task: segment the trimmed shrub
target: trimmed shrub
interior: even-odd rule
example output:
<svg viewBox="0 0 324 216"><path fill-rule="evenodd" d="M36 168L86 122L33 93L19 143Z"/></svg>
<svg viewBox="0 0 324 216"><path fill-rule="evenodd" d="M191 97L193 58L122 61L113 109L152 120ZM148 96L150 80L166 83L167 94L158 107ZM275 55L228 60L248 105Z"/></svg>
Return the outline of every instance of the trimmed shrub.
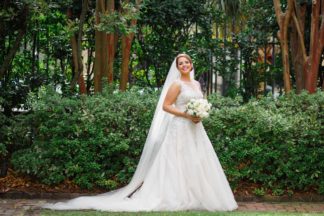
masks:
<svg viewBox="0 0 324 216"><path fill-rule="evenodd" d="M324 132L323 128L324 110L324 93L320 92L310 95L305 92L299 95L291 93L275 100L270 97L265 97L259 100L252 100L246 104L239 106L234 102L230 103L223 98L212 96L209 101L214 104L225 104L219 109L214 109L212 114L204 123L204 125L230 181L235 187L239 187L239 183L243 181L259 183L263 187L278 191L283 189L296 190L303 190L316 188L320 193L324 193L324 178L323 174L324 166L324 143L323 138Z"/></svg>
<svg viewBox="0 0 324 216"><path fill-rule="evenodd" d="M18 127L30 140L29 144L14 153L11 161L16 170L36 177L45 184L57 184L68 178L83 188L101 187L108 189L113 189L127 183L135 171L152 119L158 97L157 93L152 93L134 88L127 92L112 92L108 89L102 94L77 98L66 98L56 93L50 88L42 88L37 95L30 95L29 99L32 112L22 117L18 122L26 127ZM315 189L320 193L324 193L324 182L323 178L324 162L323 124L324 110L324 93L320 92L310 95L304 92L298 96L292 93L276 99L266 97L243 104L241 98L233 99L212 95L208 98L214 107L209 118L204 121L204 126L215 149L231 184L234 188L239 187L241 182L254 182L259 184L261 188L270 189L276 194L281 194L286 190L302 190Z"/></svg>
<svg viewBox="0 0 324 216"><path fill-rule="evenodd" d="M50 88L42 88L37 95L30 95L30 104L33 111L24 119L25 125L29 125L33 143L30 147L15 152L12 158L12 163L16 170L36 177L46 184L57 184L68 178L73 180L78 185L85 188L91 188L95 185L111 189L120 184L125 184L133 175L143 147L153 114L157 96L146 92L139 93L136 89L126 93L118 92L111 94L107 89L105 93L89 97L69 98L62 97Z"/></svg>

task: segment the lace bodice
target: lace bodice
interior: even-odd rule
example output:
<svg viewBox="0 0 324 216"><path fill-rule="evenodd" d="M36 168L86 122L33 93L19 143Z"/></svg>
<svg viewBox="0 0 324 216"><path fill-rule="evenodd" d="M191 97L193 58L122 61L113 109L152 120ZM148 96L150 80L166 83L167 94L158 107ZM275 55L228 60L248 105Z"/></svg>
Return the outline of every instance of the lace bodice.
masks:
<svg viewBox="0 0 324 216"><path fill-rule="evenodd" d="M176 108L177 108L182 111L185 111L185 107L186 105L190 100L191 99L195 98L196 99L203 98L203 95L201 91L198 83L195 82L197 81L186 82L179 80L175 81L178 82L180 85L181 86L180 93L177 98L175 104Z"/></svg>

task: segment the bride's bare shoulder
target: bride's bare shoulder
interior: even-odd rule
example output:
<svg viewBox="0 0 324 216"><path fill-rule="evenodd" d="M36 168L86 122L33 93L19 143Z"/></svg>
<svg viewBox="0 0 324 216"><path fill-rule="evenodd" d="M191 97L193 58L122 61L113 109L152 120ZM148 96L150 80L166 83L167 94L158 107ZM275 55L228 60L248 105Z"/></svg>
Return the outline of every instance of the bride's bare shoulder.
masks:
<svg viewBox="0 0 324 216"><path fill-rule="evenodd" d="M174 80L176 81L173 81L169 88L169 89L176 90L180 90L181 86L181 82L178 80Z"/></svg>
<svg viewBox="0 0 324 216"><path fill-rule="evenodd" d="M193 80L194 84L198 86L200 86L200 82L196 80Z"/></svg>
<svg viewBox="0 0 324 216"><path fill-rule="evenodd" d="M194 84L201 92L202 90L201 85L199 81L195 80L194 79Z"/></svg>
<svg viewBox="0 0 324 216"><path fill-rule="evenodd" d="M175 87L180 88L181 84L181 81L179 80L174 80L171 85L171 86Z"/></svg>

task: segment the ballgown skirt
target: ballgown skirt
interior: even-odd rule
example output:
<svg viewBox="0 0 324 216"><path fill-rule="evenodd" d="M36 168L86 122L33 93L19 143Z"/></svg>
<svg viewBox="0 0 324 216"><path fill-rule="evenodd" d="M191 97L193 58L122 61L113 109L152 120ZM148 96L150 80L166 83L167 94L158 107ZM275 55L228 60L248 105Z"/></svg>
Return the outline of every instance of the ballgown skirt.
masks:
<svg viewBox="0 0 324 216"><path fill-rule="evenodd" d="M187 119L174 116L169 123L163 141L155 159L147 173L141 186L133 193L128 196L121 196L114 192L110 192L94 196L86 196L73 199L66 202L44 205L45 208L65 210L63 209L92 209L106 211L172 211L195 210L222 211L231 211L238 207L230 187L217 156L201 122L196 125Z"/></svg>

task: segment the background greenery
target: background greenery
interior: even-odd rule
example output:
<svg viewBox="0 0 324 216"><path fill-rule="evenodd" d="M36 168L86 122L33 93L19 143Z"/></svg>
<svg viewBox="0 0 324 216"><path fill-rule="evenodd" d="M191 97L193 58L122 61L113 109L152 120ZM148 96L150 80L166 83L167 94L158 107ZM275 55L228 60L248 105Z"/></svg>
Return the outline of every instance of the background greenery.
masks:
<svg viewBox="0 0 324 216"><path fill-rule="evenodd" d="M162 85L174 56L180 52L186 52L193 57L197 79L201 80L206 89L207 74L212 71L223 77L226 84L224 88L224 95L231 96L242 95L245 101L258 95L259 81L266 81L280 86L282 82L282 72L279 52L275 53L277 59L273 65L257 63L258 49L268 43L268 38L273 36L278 31L272 2L265 0L233 1L198 1L193 0L181 1L167 0L162 3L157 0L144 0L141 7L135 35L131 50L129 84L138 86L156 88ZM0 65L2 66L10 50L17 41L19 31L23 32L23 36L7 71L0 75L0 88L1 106L4 114L8 117L16 112L16 108L25 107L28 92L37 92L42 85L50 84L55 86L66 95L78 94L78 87L70 89L71 81L75 71L72 59L72 53L71 36L77 32L82 6L80 1L64 1L54 0L47 2L43 0L32 1L28 0L7 0L0 3ZM86 83L88 95L93 93L93 85L95 41L95 28L94 23L95 1L90 1L83 29L82 50L88 57L84 56L84 72L87 77ZM121 58L120 47L120 38L116 43L117 50L115 54L114 73L114 80L117 85L120 77ZM241 81L239 85L232 79L239 66L241 70ZM121 6L116 0L116 8ZM73 15L67 16L68 11ZM225 2L225 7L220 3Z"/></svg>
<svg viewBox="0 0 324 216"><path fill-rule="evenodd" d="M67 179L71 180L83 188L102 187L106 189L112 189L126 184L134 173L151 121L157 98L158 93L134 88L127 92L119 92L112 89L106 89L103 94L78 98L64 97L54 91L52 86L40 88L38 94L29 94L30 114L17 116L10 127L6 127L7 131L15 130L14 136L3 135L6 140L10 140L10 145L1 148L2 154L6 154L6 149L12 145L16 145L11 161L15 170L34 177L43 183L52 185L57 184ZM324 164L323 122L324 116L324 92L319 92L311 95L304 93L298 95L290 94L275 100L270 96L244 103L241 97L233 99L224 97L214 94L209 96L209 100L213 105L213 110L209 118L204 121L205 127L231 184L234 190L243 182L248 183L257 183L258 187L254 192L260 196L270 189L274 195L291 194L295 191L313 190L319 193L324 193L324 180L323 176Z"/></svg>
<svg viewBox="0 0 324 216"><path fill-rule="evenodd" d="M121 38L115 42L114 83L101 94L94 94L93 86L95 39L95 14L96 1L90 0L83 25L82 50L87 56L83 56L88 96L80 95L79 86L71 88L72 78L76 72L73 64L71 36L76 36L82 8L82 1L6 0L0 2L0 177L5 176L8 166L27 176L31 176L45 184L54 185L69 179L84 188L98 187L112 189L127 183L132 175L140 155L152 117L158 93L156 89L162 86L174 55L184 51L193 57L196 75L205 91L212 72L221 75L224 83L222 91L227 98L214 94L208 96L215 109L210 118L203 122L234 189L246 182L258 185L254 192L261 195L269 191L276 195L302 190L324 192L323 159L323 93L296 95L292 93L275 99L270 96L259 98L267 93L265 89L260 89L260 83L271 84L282 95L282 65L279 46L274 38L278 30L272 0L240 0L234 1L212 0L163 0L143 0L131 49L129 83L129 91L124 93L116 91L121 73ZM265 63L258 53L268 45L274 49L270 62ZM1 70L12 49L16 52L5 71ZM298 4L307 4L308 17L311 10L311 0L297 0ZM291 67L291 85L296 85L295 69ZM305 43L310 41L309 33L306 29ZM236 82L236 73L240 70L240 82ZM117 11L121 8L120 1L115 1ZM310 26L310 16L306 21L306 26ZM323 72L318 79L323 81ZM123 25L117 22L113 26Z"/></svg>

